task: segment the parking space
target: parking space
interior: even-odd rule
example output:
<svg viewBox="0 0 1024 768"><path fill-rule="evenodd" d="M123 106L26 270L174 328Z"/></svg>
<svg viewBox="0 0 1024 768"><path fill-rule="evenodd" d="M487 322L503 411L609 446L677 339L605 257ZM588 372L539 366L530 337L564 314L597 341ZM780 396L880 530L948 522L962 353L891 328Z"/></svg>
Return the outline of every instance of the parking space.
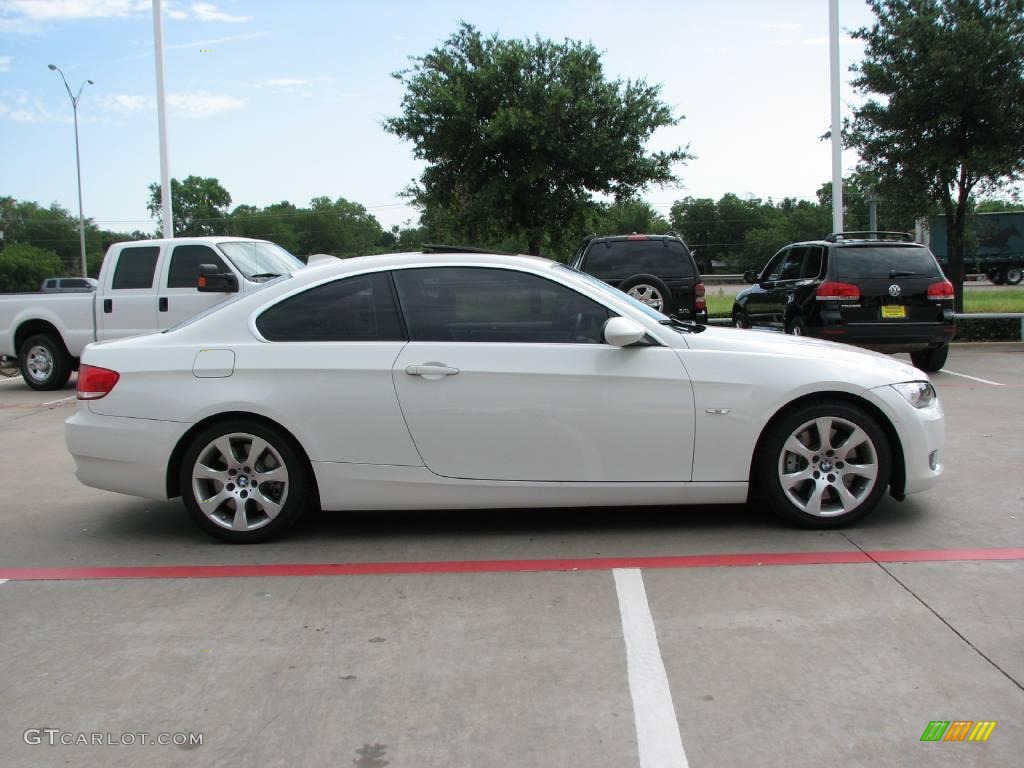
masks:
<svg viewBox="0 0 1024 768"><path fill-rule="evenodd" d="M1024 344L954 345L946 371L932 375L947 412L946 478L939 488L899 503L889 499L866 521L846 531L808 532L782 527L756 505L727 507L311 514L284 542L237 548L210 541L187 520L179 502L148 502L82 487L63 444L63 421L74 409L73 389L36 394L17 381L0 381L0 479L3 532L0 543L0 686L5 704L0 744L3 766L153 765L572 766L679 765L682 752L693 766L820 766L840 756L850 765L1014 765L1024 747L1024 495L1020 466L1024 447ZM50 728L66 733L203 733L200 746L55 746L26 744L25 730ZM921 743L922 732L931 720L998 721L988 742ZM639 590L623 591L623 579L639 570ZM202 566L272 566L213 573ZM648 610L655 636L644 635Z"/></svg>

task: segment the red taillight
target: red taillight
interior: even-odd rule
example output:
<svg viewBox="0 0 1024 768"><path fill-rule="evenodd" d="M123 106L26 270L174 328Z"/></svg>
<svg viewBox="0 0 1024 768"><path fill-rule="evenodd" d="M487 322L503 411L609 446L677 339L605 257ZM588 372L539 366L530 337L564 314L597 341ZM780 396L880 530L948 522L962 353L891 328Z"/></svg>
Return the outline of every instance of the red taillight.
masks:
<svg viewBox="0 0 1024 768"><path fill-rule="evenodd" d="M79 369L77 385L77 400L94 400L103 398L113 389L120 377L119 373L110 369L82 364Z"/></svg>
<svg viewBox="0 0 1024 768"><path fill-rule="evenodd" d="M954 289L952 284L948 280L929 285L927 292L928 299L939 300L952 300L954 297Z"/></svg>
<svg viewBox="0 0 1024 768"><path fill-rule="evenodd" d="M698 312L705 312L707 308L706 302L705 298L701 297L696 299L695 304L695 310Z"/></svg>
<svg viewBox="0 0 1024 768"><path fill-rule="evenodd" d="M821 284L816 291L816 298L819 300L848 300L859 301L861 293L858 286L848 283L827 281Z"/></svg>
<svg viewBox="0 0 1024 768"><path fill-rule="evenodd" d="M699 298L705 296L706 292L705 285L701 282L697 282L694 287L695 292L695 296Z"/></svg>

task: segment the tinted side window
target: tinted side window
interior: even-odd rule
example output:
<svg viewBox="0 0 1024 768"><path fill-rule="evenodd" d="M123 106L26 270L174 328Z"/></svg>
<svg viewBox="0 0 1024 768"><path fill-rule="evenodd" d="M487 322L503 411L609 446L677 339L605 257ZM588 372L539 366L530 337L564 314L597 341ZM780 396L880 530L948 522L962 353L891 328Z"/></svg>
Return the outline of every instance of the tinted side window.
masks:
<svg viewBox="0 0 1024 768"><path fill-rule="evenodd" d="M807 249L802 247L800 248L792 248L782 264L779 280L794 280L799 278L805 254Z"/></svg>
<svg viewBox="0 0 1024 768"><path fill-rule="evenodd" d="M803 270L802 277L807 278L815 278L819 276L821 271L823 256L823 248L819 246L814 246L808 248Z"/></svg>
<svg viewBox="0 0 1024 768"><path fill-rule="evenodd" d="M780 276L783 262L790 253L789 248L776 254L764 269L761 276L764 281L772 281L780 279Z"/></svg>
<svg viewBox="0 0 1024 768"><path fill-rule="evenodd" d="M512 343L603 343L603 326L611 314L605 307L566 287L535 275L502 269L471 267L440 267L399 270L393 273L411 341L501 342Z"/></svg>
<svg viewBox="0 0 1024 768"><path fill-rule="evenodd" d="M159 254L159 246L147 246L145 247L129 247L122 249L118 258L112 284L113 289L142 289L152 287L155 269Z"/></svg>
<svg viewBox="0 0 1024 768"><path fill-rule="evenodd" d="M671 240L626 240L600 242L592 245L584 262L583 270L597 277L604 278L624 278L637 274L645 273L663 277L692 277L694 272L690 257L681 243Z"/></svg>
<svg viewBox="0 0 1024 768"><path fill-rule="evenodd" d="M179 245L174 247L168 273L168 288L195 288L201 264L215 264L220 272L230 271L220 256L210 247L203 245Z"/></svg>
<svg viewBox="0 0 1024 768"><path fill-rule="evenodd" d="M69 279L65 279L61 281L61 287L66 288L79 289L88 287L88 283L82 278L71 278Z"/></svg>
<svg viewBox="0 0 1024 768"><path fill-rule="evenodd" d="M279 303L266 311L258 318L256 325L262 335L270 341L400 341L404 338L386 274L372 273L338 280L313 288Z"/></svg>

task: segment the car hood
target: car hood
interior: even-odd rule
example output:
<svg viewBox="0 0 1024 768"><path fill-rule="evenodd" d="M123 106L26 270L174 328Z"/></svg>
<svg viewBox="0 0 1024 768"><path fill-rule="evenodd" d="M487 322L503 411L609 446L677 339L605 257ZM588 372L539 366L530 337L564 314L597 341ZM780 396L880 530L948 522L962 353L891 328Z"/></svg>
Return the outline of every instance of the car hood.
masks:
<svg viewBox="0 0 1024 768"><path fill-rule="evenodd" d="M893 383L928 379L927 375L905 361L884 354L834 342L767 331L747 330L728 327L707 327L704 332L685 337L689 349L777 356L789 360L825 363L837 374L843 374L852 382L860 384L868 388Z"/></svg>

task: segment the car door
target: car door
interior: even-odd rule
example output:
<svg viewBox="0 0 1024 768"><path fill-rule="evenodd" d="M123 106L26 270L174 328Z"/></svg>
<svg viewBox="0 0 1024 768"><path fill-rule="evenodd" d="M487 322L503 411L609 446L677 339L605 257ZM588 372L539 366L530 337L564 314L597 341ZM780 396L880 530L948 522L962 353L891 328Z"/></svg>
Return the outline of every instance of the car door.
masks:
<svg viewBox="0 0 1024 768"><path fill-rule="evenodd" d="M673 349L656 345L619 348L603 342L603 325L613 314L607 307L567 286L537 274L507 268L451 266L401 269L392 272L410 340L398 356L393 369L394 384L411 436L426 466L436 474L456 478L516 481L686 481L691 478L694 427L693 392L681 362Z"/></svg>
<svg viewBox="0 0 1024 768"><path fill-rule="evenodd" d="M791 247L783 251L781 260L772 262L773 268L765 285L765 309L761 321L774 328L783 328L787 308L791 301L795 285L799 281L806 248L802 247Z"/></svg>
<svg viewBox="0 0 1024 768"><path fill-rule="evenodd" d="M113 270L108 270L102 295L97 298L97 335L100 341L139 335L156 331L159 327L157 320L157 292L154 285L162 248L157 245L133 245L120 248Z"/></svg>
<svg viewBox="0 0 1024 768"><path fill-rule="evenodd" d="M773 308L771 292L781 272L782 264L788 254L789 249L783 249L773 257L760 273L757 282L752 286L747 295L745 309L748 320L754 326L766 325L771 322L773 314Z"/></svg>
<svg viewBox="0 0 1024 768"><path fill-rule="evenodd" d="M242 284L241 277L212 246L204 244L170 244L168 256L164 258L161 273L159 298L155 299L157 306L159 327L165 330L223 301L234 294L220 293L200 293L196 286L200 264L213 264L221 271L235 274L238 284Z"/></svg>

